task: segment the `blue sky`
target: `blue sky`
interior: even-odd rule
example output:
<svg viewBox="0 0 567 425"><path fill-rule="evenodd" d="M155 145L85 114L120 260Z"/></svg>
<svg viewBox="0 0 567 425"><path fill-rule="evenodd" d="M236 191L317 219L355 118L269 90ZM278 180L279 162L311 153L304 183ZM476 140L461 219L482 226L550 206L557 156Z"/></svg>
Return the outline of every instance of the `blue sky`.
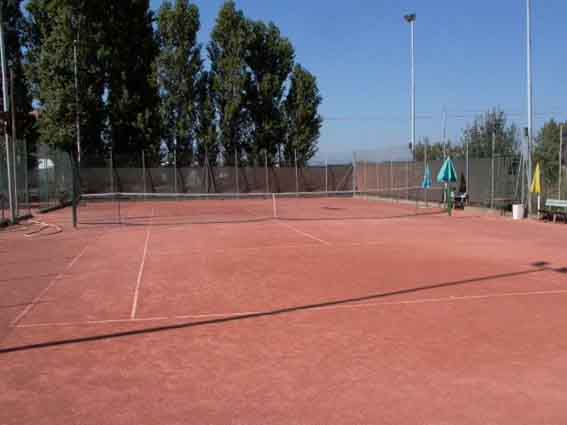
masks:
<svg viewBox="0 0 567 425"><path fill-rule="evenodd" d="M320 147L321 152L347 152L357 149L371 149L392 145L406 146L409 139L409 28L402 17L407 12L416 12L417 137L429 136L434 141L441 139L443 108L447 110L448 137L455 139L460 135L460 129L478 113L499 105L520 126L526 126L526 44L525 0L404 0L352 0L348 2L332 0L237 0L237 5L250 18L275 22L295 46L297 60L317 76L324 100L321 111L326 119L322 132ZM533 0L535 102L537 123L541 125L547 118L567 119L567 79L565 75L567 28L563 21L567 13L567 2L563 0ZM195 0L201 11L202 29L199 41L206 43L223 0ZM152 0L152 7L157 8L162 1Z"/></svg>

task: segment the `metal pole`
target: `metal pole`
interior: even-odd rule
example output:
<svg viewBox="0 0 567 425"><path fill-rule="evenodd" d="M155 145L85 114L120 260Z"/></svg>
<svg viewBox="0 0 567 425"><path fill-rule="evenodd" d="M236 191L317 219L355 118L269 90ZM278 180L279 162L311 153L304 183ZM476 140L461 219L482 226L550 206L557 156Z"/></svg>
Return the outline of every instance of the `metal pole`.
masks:
<svg viewBox="0 0 567 425"><path fill-rule="evenodd" d="M174 153L174 193L176 194L178 193L177 182L177 139L175 139L174 144L175 142L174 150L173 155Z"/></svg>
<svg viewBox="0 0 567 425"><path fill-rule="evenodd" d="M356 152L354 152L353 155L353 161L352 170L353 176L352 180L353 194L356 194L357 188L357 175Z"/></svg>
<svg viewBox="0 0 567 425"><path fill-rule="evenodd" d="M467 140L465 143L465 157L466 165L465 163L466 173L466 177L467 193L469 194L471 193L470 188L470 179L469 158L469 143ZM470 195L466 198L470 201Z"/></svg>
<svg viewBox="0 0 567 425"><path fill-rule="evenodd" d="M533 110L534 105L533 98L533 87L532 80L533 82L532 65L532 30L531 21L532 9L531 0L526 0L527 16L527 71L528 103L528 133L527 137L528 153L528 162L527 166L528 174L528 178L531 183L532 175L532 154L533 132L534 111ZM528 209L530 216L533 212L531 191L528 191Z"/></svg>
<svg viewBox="0 0 567 425"><path fill-rule="evenodd" d="M13 68L10 71L10 101L11 109L12 131L12 157L13 175L14 207L19 217L19 207L17 175L18 164L16 156L17 144L16 112L15 93L15 78Z"/></svg>
<svg viewBox="0 0 567 425"><path fill-rule="evenodd" d="M235 168L235 177L236 189L236 193L239 194L240 193L239 184L239 173L238 154L236 146L235 149L235 160L234 164Z"/></svg>
<svg viewBox="0 0 567 425"><path fill-rule="evenodd" d="M560 125L560 134L559 155L559 164L558 185L558 199L562 200L562 195L561 191L562 187L562 171L563 149L563 137L564 125Z"/></svg>
<svg viewBox="0 0 567 425"><path fill-rule="evenodd" d="M416 103L415 99L416 95L415 70L415 17L410 21L411 33L411 150L415 155L415 147L416 125Z"/></svg>
<svg viewBox="0 0 567 425"><path fill-rule="evenodd" d="M297 151L295 148L294 152L295 168L296 192L296 196L299 192L299 181L298 168L298 164Z"/></svg>
<svg viewBox="0 0 567 425"><path fill-rule="evenodd" d="M328 189L328 155L325 160L325 192L326 192L330 191Z"/></svg>
<svg viewBox="0 0 567 425"><path fill-rule="evenodd" d="M270 193L269 170L268 172L268 153L266 148L265 153L265 173L266 189L266 193Z"/></svg>
<svg viewBox="0 0 567 425"><path fill-rule="evenodd" d="M394 202L393 189L393 162L394 161L390 160L390 195L392 198L392 202Z"/></svg>
<svg viewBox="0 0 567 425"><path fill-rule="evenodd" d="M146 175L145 156L145 152L146 151L142 150L142 163L143 181L143 186L144 200L145 198L145 194L147 193L146 180Z"/></svg>
<svg viewBox="0 0 567 425"><path fill-rule="evenodd" d="M79 99L79 93L78 70L78 57L77 40L75 39L73 44L74 56L74 72L75 94L75 101L76 129L76 137L77 159L77 163L80 168L81 161L81 139L80 122Z"/></svg>
<svg viewBox="0 0 567 425"><path fill-rule="evenodd" d="M5 135L6 163L7 174L8 194L8 199L12 222L16 224L17 216L16 207L14 197L13 174L13 167L16 164L12 164L11 148L11 144L8 132L6 130ZM5 48L4 32L2 8L0 6L0 63L2 84L3 100L3 112L9 112L9 106L7 80L7 70Z"/></svg>
<svg viewBox="0 0 567 425"><path fill-rule="evenodd" d="M447 114L445 106L443 109L443 117L442 132L442 136L443 152L444 158L447 158L448 154L447 137Z"/></svg>
<svg viewBox="0 0 567 425"><path fill-rule="evenodd" d="M109 166L110 170L110 177L111 189L111 193L115 193L114 174L113 152L113 150L112 145L110 148L110 162Z"/></svg>
<svg viewBox="0 0 567 425"><path fill-rule="evenodd" d="M492 145L491 166L491 202L490 200L491 209L494 209L495 195L495 151L496 137L496 133L493 133L492 138Z"/></svg>

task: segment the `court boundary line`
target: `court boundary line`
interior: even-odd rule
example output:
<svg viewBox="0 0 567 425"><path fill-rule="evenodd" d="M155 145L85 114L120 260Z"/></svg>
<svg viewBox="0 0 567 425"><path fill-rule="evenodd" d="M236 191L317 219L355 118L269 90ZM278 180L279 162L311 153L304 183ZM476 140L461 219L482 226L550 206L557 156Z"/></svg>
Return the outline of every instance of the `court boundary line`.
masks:
<svg viewBox="0 0 567 425"><path fill-rule="evenodd" d="M100 236L92 242L85 245L85 246L71 261L41 292L32 301L11 323L11 327L16 327L35 307L53 286L63 278L68 271L72 269L75 264L83 257L89 247L97 241Z"/></svg>
<svg viewBox="0 0 567 425"><path fill-rule="evenodd" d="M309 233L300 230L289 224L289 223L278 220L278 223L283 226L292 230L296 233L303 236L327 246L332 246L332 244L331 243L327 241L317 237Z"/></svg>
<svg viewBox="0 0 567 425"><path fill-rule="evenodd" d="M148 250L151 233L152 226L150 221L150 224L147 228L142 258L139 269L132 303L130 318L135 320L137 312L139 299L139 295L141 287ZM152 208L152 221L153 219L154 211Z"/></svg>
<svg viewBox="0 0 567 425"><path fill-rule="evenodd" d="M451 296L432 298L427 298L408 300L403 300L392 302L355 302L345 305L313 307L310 311L322 311L329 312L350 309L358 309L413 305L436 304L462 302L494 299L503 298L523 298L533 296L542 296L567 295L567 290L551 290L547 291L510 292L498 294L496 293L491 294L456 296ZM231 319L245 318L251 316L263 315L265 311L246 311L248 312L215 313L196 315L182 315L140 318L95 320L86 321L68 322L38 323L12 326L16 329L55 328L99 325L122 324L132 324L150 322L184 320Z"/></svg>

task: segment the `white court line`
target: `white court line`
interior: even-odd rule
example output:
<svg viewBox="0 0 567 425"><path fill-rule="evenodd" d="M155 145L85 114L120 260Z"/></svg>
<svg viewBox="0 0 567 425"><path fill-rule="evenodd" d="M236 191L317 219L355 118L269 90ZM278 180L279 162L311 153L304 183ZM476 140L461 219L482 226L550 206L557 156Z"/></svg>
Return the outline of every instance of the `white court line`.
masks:
<svg viewBox="0 0 567 425"><path fill-rule="evenodd" d="M148 249L151 232L154 214L154 209L152 209L152 217L150 221L150 225L147 227L146 236L143 253L142 260L140 264L134 295L133 300L130 318L135 319L137 311L140 290L143 276L144 268L147 256Z"/></svg>
<svg viewBox="0 0 567 425"><path fill-rule="evenodd" d="M557 290L553 291L513 292L508 293L464 296L451 296L439 298L431 298L410 300L391 302L354 302L343 305L335 305L307 308L303 309L298 305L296 312L315 311L326 311L331 312L346 309L356 309L395 306L446 303L481 300L504 298L514 298L536 296L567 295L567 290ZM30 328L67 327L91 325L119 324L135 323L157 321L188 320L204 320L227 319L252 316L270 315L270 310L263 311L255 311L232 313L216 313L197 315L183 315L167 317L155 317L131 319L123 319L76 322L65 322L41 323L14 326L21 329ZM275 312L288 309L294 311L294 306L273 308Z"/></svg>
<svg viewBox="0 0 567 425"><path fill-rule="evenodd" d="M279 221L278 222L279 224L290 229L299 234L318 242L325 245L329 246L333 245L330 242L326 241L306 232L304 232L286 223Z"/></svg>
<svg viewBox="0 0 567 425"><path fill-rule="evenodd" d="M32 310L52 287L68 272L85 253L87 249L91 244L87 244L71 262L67 265L65 269L54 278L49 284L19 315L11 322L11 326L14 327L28 314L29 314Z"/></svg>

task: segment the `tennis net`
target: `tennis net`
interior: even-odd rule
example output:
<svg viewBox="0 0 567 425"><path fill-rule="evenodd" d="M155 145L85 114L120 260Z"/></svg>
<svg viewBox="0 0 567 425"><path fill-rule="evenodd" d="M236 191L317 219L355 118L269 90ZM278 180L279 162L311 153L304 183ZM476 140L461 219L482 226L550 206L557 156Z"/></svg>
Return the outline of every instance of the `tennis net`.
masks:
<svg viewBox="0 0 567 425"><path fill-rule="evenodd" d="M356 192L350 191L330 192L275 193L221 194L174 194L152 193L110 193L82 195L76 206L79 224L183 224L248 222L278 219L283 220L330 220L353 219L381 219L443 213L444 210L440 203L442 199L442 189L434 189L425 191L417 187L375 191Z"/></svg>

